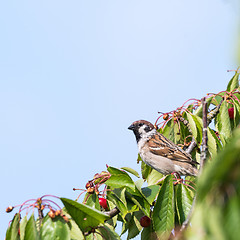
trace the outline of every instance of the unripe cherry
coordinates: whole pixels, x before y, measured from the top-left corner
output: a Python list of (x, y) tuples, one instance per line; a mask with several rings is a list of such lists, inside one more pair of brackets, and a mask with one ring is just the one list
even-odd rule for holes
[(55, 211), (51, 210), (48, 212), (49, 217), (53, 219), (54, 217), (55, 219), (56, 214), (55, 216)]
[(89, 187), (87, 190), (87, 191), (89, 194), (93, 194), (95, 192), (95, 188), (93, 187)]
[(165, 121), (169, 119), (169, 114), (165, 113), (163, 116), (163, 120), (165, 120)]
[(7, 213), (9, 213), (15, 208), (13, 206), (9, 206), (6, 210)]
[(66, 215), (62, 215), (62, 217), (65, 221), (66, 222), (68, 223), (69, 221), (68, 217)]
[(57, 216), (61, 214), (61, 210), (56, 210), (55, 213), (56, 217)]

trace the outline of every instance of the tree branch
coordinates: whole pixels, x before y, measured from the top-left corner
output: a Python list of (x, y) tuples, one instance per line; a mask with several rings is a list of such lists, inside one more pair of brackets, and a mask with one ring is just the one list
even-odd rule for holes
[(104, 213), (108, 215), (109, 215), (110, 219), (111, 218), (115, 216), (120, 213), (119, 209), (116, 207), (111, 210), (107, 212)]
[(207, 114), (207, 124), (209, 125), (211, 122), (216, 116), (219, 112), (219, 110), (222, 104), (223, 100), (224, 99), (222, 99), (219, 104), (220, 105), (218, 105)]
[(186, 152), (190, 154), (197, 145), (195, 138), (193, 138), (189, 146), (186, 150)]
[(207, 132), (208, 123), (207, 114), (207, 105), (205, 96), (202, 100), (203, 110), (203, 119), (202, 117), (203, 123), (203, 130), (202, 143), (202, 147), (200, 159), (200, 175), (205, 164), (207, 157), (207, 152), (208, 148), (207, 143), (208, 139)]
[[(208, 114), (206, 98), (205, 97), (200, 101), (202, 102), (203, 112), (202, 118), (203, 124), (203, 130), (202, 143), (202, 147), (200, 160), (200, 164), (199, 175), (201, 174), (203, 167), (205, 164), (207, 157), (207, 149), (208, 151), (207, 144), (208, 139), (207, 136), (207, 131), (208, 123), (207, 112)], [(180, 231), (182, 232), (189, 224), (191, 218), (194, 211), (196, 200), (196, 198), (197, 194), (195, 194), (190, 211), (186, 219), (182, 225)], [(189, 147), (190, 149), (190, 146)]]

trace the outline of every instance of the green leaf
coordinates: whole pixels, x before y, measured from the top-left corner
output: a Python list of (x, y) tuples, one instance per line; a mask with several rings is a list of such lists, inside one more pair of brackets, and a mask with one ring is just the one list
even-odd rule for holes
[(120, 189), (115, 189), (110, 192), (110, 191), (107, 193), (108, 199), (114, 203), (117, 207), (121, 213), (123, 218), (124, 218), (127, 213), (131, 210), (133, 206), (132, 205), (130, 206), (129, 204), (127, 205), (125, 194), (126, 188), (118, 188)]
[(179, 219), (180, 224), (184, 224), (183, 223), (186, 219), (188, 215), (191, 208), (193, 199), (192, 198), (190, 193), (188, 189), (185, 185), (181, 184), (180, 183), (177, 187), (176, 194), (176, 203), (177, 211)]
[(109, 216), (103, 213), (102, 212), (88, 206), (69, 199), (64, 198), (60, 198), (66, 208), (67, 211), (77, 224), (79, 227), (83, 232), (87, 232), (93, 228), (98, 226), (100, 223), (104, 223), (104, 221), (109, 219)]
[(60, 216), (57, 216), (53, 219), (52, 219), (47, 215), (46, 215), (43, 220), (43, 222), (40, 231), (40, 236), (41, 240), (50, 240), (54, 239), (63, 240), (70, 240), (70, 231), (68, 226), (64, 219)]
[(178, 124), (177, 124), (172, 120), (174, 119), (170, 119), (165, 126), (163, 130), (163, 135), (176, 144), (178, 144), (180, 139), (179, 130)]
[(148, 240), (146, 239), (153, 240), (159, 240), (159, 238), (157, 236), (156, 232), (154, 232), (152, 228), (152, 224), (148, 227), (144, 228), (142, 232), (141, 233), (141, 240)]
[[(111, 226), (116, 227), (118, 215), (115, 216), (104, 222), (110, 224)], [(108, 203), (110, 210), (111, 210), (117, 206), (111, 201), (108, 201)]]
[[(99, 202), (99, 199), (95, 192), (92, 194), (87, 193), (85, 196), (84, 203), (86, 200), (86, 203), (85, 204), (100, 211), (101, 209)], [(86, 199), (87, 197), (87, 201)]]
[[(105, 224), (99, 227), (96, 232), (98, 232), (104, 237), (100, 239), (115, 240), (121, 240), (119, 235), (116, 232), (114, 228), (110, 225), (106, 223)], [(97, 233), (96, 235), (98, 235)]]
[(187, 114), (186, 112), (187, 116), (189, 122), (190, 128), (195, 139), (197, 140), (198, 136), (197, 126), (193, 118), (193, 115), (188, 113)]
[(173, 119), (170, 119), (167, 123), (163, 129), (163, 130), (162, 134), (166, 137), (171, 140), (172, 140), (174, 139), (170, 139), (170, 135), (171, 136), (174, 134), (171, 132), (175, 131), (173, 130), (174, 126), (174, 122)]
[[(202, 117), (202, 110), (203, 112), (202, 104), (195, 110), (194, 115), (195, 115), (199, 117)], [(206, 99), (207, 107), (208, 108), (212, 102), (213, 98), (214, 97), (210, 97)]]
[(208, 127), (207, 130), (208, 142), (207, 142), (209, 153), (212, 155), (210, 156), (214, 156), (217, 152), (217, 147), (218, 145), (217, 140), (220, 143), (214, 131)]
[(126, 192), (126, 196), (138, 207), (139, 207), (140, 211), (141, 209), (143, 213), (148, 216), (150, 215), (150, 205), (144, 197), (140, 197), (135, 195), (133, 195), (128, 192)]
[(114, 188), (128, 187), (134, 191), (135, 189), (135, 185), (133, 181), (129, 175), (125, 172), (116, 168), (110, 167), (108, 167), (108, 171), (110, 172), (111, 176), (105, 183), (105, 184)]
[(130, 173), (139, 178), (141, 177), (139, 175), (138, 172), (133, 169), (129, 167), (124, 167), (120, 168)]
[(34, 218), (34, 214), (32, 214), (27, 223), (25, 229), (25, 235), (24, 240), (32, 240), (32, 239), (36, 240), (40, 239), (39, 236), (39, 232), (37, 230), (36, 223)]
[(68, 225), (70, 232), (70, 239), (73, 240), (83, 240), (85, 239), (82, 232), (78, 226), (75, 222), (67, 212), (65, 208), (63, 208), (62, 211), (65, 216), (69, 219)]
[(172, 175), (168, 175), (165, 179), (159, 193), (155, 206), (153, 210), (153, 225), (158, 237), (162, 240), (170, 238), (169, 237), (171, 232), (174, 227), (174, 198), (173, 181), (173, 177)]
[(200, 117), (187, 113), (186, 113), (192, 133), (197, 142), (200, 144), (202, 140), (202, 121)]
[(201, 200), (205, 198), (208, 193), (212, 192), (212, 187), (219, 187), (219, 184), (224, 185), (231, 181), (238, 180), (240, 183), (240, 166), (239, 162), (240, 150), (240, 129), (237, 129), (234, 134), (232, 139), (227, 145), (216, 157), (212, 162), (205, 167), (202, 175), (199, 181), (199, 192), (198, 196)]
[[(141, 169), (142, 177), (144, 180), (147, 179), (152, 170), (152, 168), (146, 164), (142, 159), (141, 162)], [(140, 159), (140, 156), (139, 157)]]
[(239, 216), (240, 208), (239, 198), (240, 194), (240, 164), (239, 160), (240, 150), (240, 129), (234, 132), (233, 136), (222, 151), (209, 163), (207, 163), (203, 170), (202, 174), (198, 181), (198, 193), (195, 208), (191, 222), (191, 228), (188, 228), (188, 234), (187, 239), (196, 239), (192, 236), (196, 236), (200, 239), (237, 239), (240, 233), (238, 225), (240, 218)]
[[(233, 124), (233, 128), (237, 128), (240, 122), (240, 103), (236, 100), (232, 101), (234, 102), (234, 107), (233, 105), (234, 109), (234, 115)], [(231, 123), (231, 120), (230, 121)]]
[(20, 223), (20, 214), (18, 213), (16, 213), (9, 228), (8, 229), (6, 235), (6, 240), (20, 240), (20, 237), (18, 232)]
[(235, 74), (229, 82), (227, 87), (227, 91), (230, 92), (239, 87), (239, 79), (238, 81), (239, 76), (239, 72), (237, 70)]
[(131, 239), (135, 237), (139, 234), (142, 229), (141, 225), (140, 224), (140, 219), (143, 215), (141, 211), (137, 211), (132, 214), (132, 217), (129, 223), (129, 226), (127, 239)]
[(152, 204), (159, 192), (160, 186), (158, 185), (150, 185), (152, 186), (145, 187), (141, 189), (141, 190), (143, 194), (150, 204)]
[(147, 182), (149, 186), (151, 185), (155, 185), (159, 180), (163, 178), (164, 175), (160, 173), (154, 169), (152, 169), (152, 170), (148, 176), (147, 178)]
[(25, 230), (26, 225), (28, 220), (27, 217), (28, 216), (23, 216), (25, 217), (21, 220), (20, 225), (20, 240), (24, 240)]
[(232, 134), (232, 132), (230, 120), (228, 112), (227, 104), (226, 101), (224, 101), (221, 106), (218, 114), (216, 120), (216, 128), (220, 135), (220, 137), (224, 144), (231, 138)]

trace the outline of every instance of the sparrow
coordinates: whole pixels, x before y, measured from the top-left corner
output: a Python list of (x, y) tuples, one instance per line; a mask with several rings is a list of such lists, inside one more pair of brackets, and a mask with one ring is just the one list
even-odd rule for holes
[(191, 155), (187, 153), (157, 131), (152, 123), (144, 120), (139, 120), (132, 123), (128, 128), (128, 129), (133, 131), (135, 135), (139, 151), (140, 156), (145, 163), (151, 167), (164, 175), (167, 175), (173, 173), (178, 173), (179, 175), (192, 176), (198, 176), (198, 170), (196, 166), (198, 163), (192, 159)]

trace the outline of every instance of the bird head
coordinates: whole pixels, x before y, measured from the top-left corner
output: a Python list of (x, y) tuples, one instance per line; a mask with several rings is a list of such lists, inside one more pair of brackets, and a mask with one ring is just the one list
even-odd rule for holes
[(147, 121), (143, 120), (139, 120), (134, 122), (128, 127), (128, 129), (133, 131), (136, 137), (137, 142), (144, 136), (150, 134), (148, 133), (155, 129), (153, 124)]

